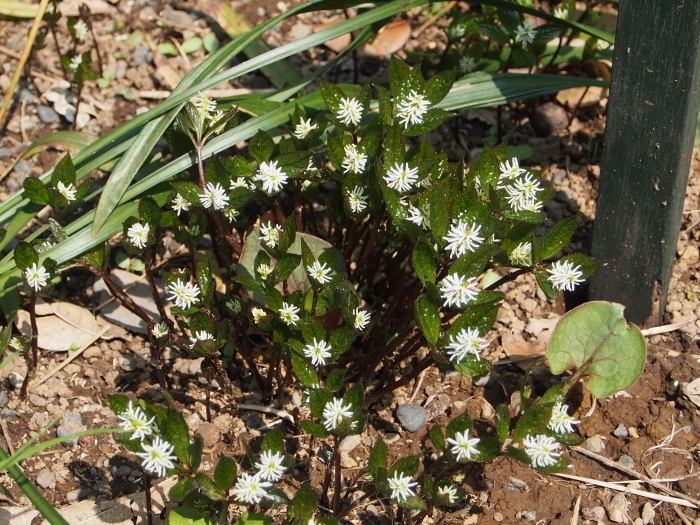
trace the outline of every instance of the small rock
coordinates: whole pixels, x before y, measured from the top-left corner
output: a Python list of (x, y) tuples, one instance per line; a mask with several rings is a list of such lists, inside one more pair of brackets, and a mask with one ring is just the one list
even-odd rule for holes
[(605, 518), (605, 509), (599, 505), (595, 507), (585, 507), (581, 509), (581, 516), (586, 520), (598, 522)]
[(410, 432), (415, 432), (422, 428), (426, 423), (426, 410), (421, 406), (413, 404), (406, 404), (397, 408), (396, 415), (403, 428)]
[(214, 418), (213, 422), (222, 433), (226, 433), (230, 430), (232, 426), (233, 420), (232, 416), (229, 414), (222, 414)]
[(46, 406), (47, 402), (47, 401), (44, 397), (34, 394), (29, 394), (28, 398), (32, 405), (36, 406), (37, 407), (42, 407)]
[(204, 447), (208, 449), (214, 446), (220, 439), (220, 431), (216, 424), (204, 422), (197, 428), (196, 433), (202, 436), (203, 440)]
[(345, 438), (342, 442), (340, 447), (341, 452), (349, 453), (362, 443), (362, 437), (359, 435), (352, 435)]
[(5, 390), (1, 390), (3, 391), (0, 391), (0, 407), (3, 407), (7, 405), (8, 399), (7, 393)]
[(59, 117), (58, 113), (52, 108), (48, 106), (41, 105), (37, 107), (37, 113), (42, 122), (49, 124), (55, 122)]
[(36, 483), (42, 487), (42, 488), (46, 489), (54, 482), (55, 478), (54, 474), (47, 468), (43, 468), (38, 474), (36, 478)]
[[(66, 414), (57, 430), (57, 437), (64, 437), (74, 433), (80, 432), (86, 430), (82, 422), (82, 416), (78, 413), (70, 413)], [(72, 438), (67, 440), (63, 441), (63, 445), (70, 447), (75, 446), (78, 442), (78, 438)]]
[(136, 370), (137, 366), (137, 362), (136, 357), (132, 354), (120, 354), (118, 361), (119, 366), (125, 371), (130, 372)]
[(530, 521), (535, 521), (536, 519), (536, 511), (532, 510), (534, 511), (521, 511), (516, 514), (516, 517)]
[(481, 377), (477, 380), (474, 382), (474, 386), (481, 387), (487, 387), (491, 381), (491, 374), (487, 374), (487, 375)]
[(501, 513), (497, 512), (493, 515), (493, 517), (494, 521), (501, 522), (504, 520), (504, 516)]
[(527, 489), (529, 485), (525, 482), (517, 478), (511, 476), (510, 475), (509, 480), (513, 486), (519, 489)]
[(194, 18), (188, 13), (184, 11), (170, 9), (166, 9), (164, 13), (164, 17), (166, 20), (178, 25), (188, 27), (192, 26), (194, 23)]
[(126, 477), (132, 474), (132, 468), (127, 465), (122, 465), (118, 467), (113, 471), (113, 475), (116, 479), (116, 477)]
[(118, 60), (116, 64), (114, 78), (117, 80), (123, 79), (125, 77), (127, 70), (128, 66), (125, 60)]
[(152, 60), (151, 54), (148, 47), (144, 45), (138, 45), (134, 50), (131, 59), (133, 67), (137, 67), (144, 63), (149, 62)]
[(28, 104), (33, 104), (36, 100), (36, 96), (29, 90), (25, 88), (24, 88), (20, 90), (19, 98), (20, 102), (25, 102)]
[(21, 176), (27, 176), (31, 173), (32, 169), (31, 163), (25, 160), (21, 160), (14, 166), (13, 172)]
[(250, 429), (257, 429), (264, 426), (264, 422), (261, 416), (257, 414), (250, 414), (244, 421), (247, 428)]
[(17, 417), (17, 412), (13, 410), (7, 408), (3, 408), (0, 412), (0, 418), (1, 418), (5, 419), (13, 417)]
[(537, 135), (544, 137), (566, 129), (569, 123), (569, 118), (567, 113), (564, 108), (557, 104), (552, 102), (547, 102), (535, 108), (530, 118), (530, 122)]
[(553, 182), (557, 183), (560, 182), (565, 179), (567, 174), (565, 170), (561, 169), (555, 172), (553, 176)]
[(592, 452), (597, 453), (602, 453), (605, 449), (605, 445), (602, 436), (597, 434), (589, 438), (583, 442), (583, 447)]
[(633, 470), (635, 466), (634, 460), (628, 455), (624, 454), (618, 459), (618, 463), (622, 466), (628, 469)]
[(644, 525), (649, 525), (647, 524), (652, 523), (655, 517), (655, 511), (652, 505), (647, 501), (642, 508), (641, 517), (642, 521)]
[(620, 438), (625, 438), (629, 437), (629, 434), (627, 429), (625, 425), (621, 423), (614, 429), (613, 434), (614, 436)]
[(12, 156), (12, 152), (9, 149), (5, 148), (0, 148), (0, 158), (7, 158)]
[(607, 507), (608, 515), (610, 520), (617, 523), (625, 523), (629, 520), (626, 517), (626, 512), (628, 503), (624, 495), (620, 494), (616, 494), (611, 498), (610, 503)]
[(72, 504), (79, 502), (81, 500), (86, 499), (89, 495), (88, 491), (82, 488), (78, 488), (69, 492), (65, 495), (67, 503)]
[(93, 485), (93, 489), (98, 493), (101, 494), (106, 494), (110, 491), (110, 486), (108, 481), (103, 479), (103, 480), (98, 481), (97, 483)]

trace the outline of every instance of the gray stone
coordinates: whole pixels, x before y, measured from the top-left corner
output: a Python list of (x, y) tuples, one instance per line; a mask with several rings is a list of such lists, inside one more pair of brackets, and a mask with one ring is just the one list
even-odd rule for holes
[(211, 423), (203, 422), (197, 429), (196, 434), (201, 435), (203, 440), (204, 447), (208, 449), (213, 447), (220, 439), (221, 435), (219, 428), (215, 424)]
[(360, 445), (362, 441), (362, 437), (359, 435), (352, 435), (345, 438), (341, 443), (340, 448), (341, 452), (345, 452), (348, 453), (355, 449), (356, 447)]
[(7, 419), (7, 418), (18, 417), (17, 412), (13, 410), (7, 408), (3, 408), (0, 412), (0, 418)]
[(58, 113), (52, 108), (48, 106), (41, 105), (37, 107), (37, 113), (42, 122), (47, 124), (55, 122), (59, 117)]
[(509, 480), (513, 486), (519, 489), (526, 489), (528, 488), (528, 484), (526, 482), (514, 477), (510, 476)]
[(20, 160), (15, 166), (13, 170), (16, 173), (22, 176), (26, 176), (30, 174), (32, 170), (32, 164), (26, 160)]
[(523, 511), (516, 513), (516, 517), (526, 520), (531, 521), (535, 521), (537, 517), (536, 513), (537, 512), (533, 510), (531, 511)]
[(486, 375), (479, 378), (474, 382), (474, 386), (481, 387), (488, 387), (491, 382), (491, 373)]
[(170, 9), (166, 9), (164, 13), (164, 18), (168, 21), (181, 26), (188, 27), (192, 26), (194, 22), (194, 18), (188, 13), (184, 11)]
[(47, 468), (43, 468), (38, 474), (36, 478), (36, 483), (42, 487), (42, 488), (46, 489), (54, 482), (55, 478), (54, 474)]
[(8, 402), (8, 398), (7, 391), (3, 390), (1, 391), (0, 392), (0, 407), (5, 407), (5, 404), (6, 406)]
[(592, 452), (597, 453), (602, 453), (605, 449), (605, 445), (602, 436), (597, 434), (589, 438), (583, 442), (583, 447)]
[(106, 494), (109, 492), (110, 488), (109, 482), (106, 480), (99, 480), (93, 487), (93, 488), (97, 493), (102, 494)]
[(410, 432), (415, 432), (425, 426), (427, 418), (425, 409), (419, 405), (411, 404), (406, 404), (397, 408), (396, 415), (400, 423), (404, 429)]
[(569, 119), (567, 112), (564, 108), (553, 102), (547, 102), (535, 108), (530, 118), (530, 122), (537, 135), (542, 136), (546, 136), (556, 132), (563, 131), (568, 127)]
[(633, 470), (634, 470), (635, 466), (634, 460), (629, 455), (625, 454), (624, 454), (618, 459), (618, 463), (622, 466), (628, 469)]
[(593, 521), (600, 521), (604, 519), (606, 514), (605, 509), (601, 506), (594, 507), (585, 507), (581, 509), (581, 513), (582, 517), (586, 520)]
[(81, 500), (85, 499), (89, 496), (89, 492), (83, 488), (79, 488), (66, 493), (66, 499), (67, 503), (72, 504), (79, 502)]
[(131, 62), (133, 67), (137, 67), (142, 64), (148, 62), (152, 62), (152, 57), (150, 51), (148, 47), (144, 45), (138, 45), (134, 50), (131, 57)]
[(8, 149), (3, 147), (4, 148), (0, 148), (0, 158), (7, 158), (11, 156), (12, 156), (12, 152)]
[(137, 366), (136, 357), (132, 354), (120, 354), (118, 359), (118, 363), (121, 369), (125, 371), (130, 372), (136, 370)]
[(28, 89), (24, 88), (20, 90), (19, 98), (20, 102), (25, 102), (28, 104), (33, 104), (36, 100), (36, 96)]
[(647, 524), (652, 523), (655, 517), (655, 511), (650, 502), (646, 502), (642, 508), (641, 517), (642, 521), (644, 525), (649, 525)]
[(614, 429), (613, 434), (614, 436), (620, 438), (625, 438), (629, 437), (629, 434), (627, 429), (625, 425), (621, 423)]
[(114, 477), (126, 477), (132, 474), (132, 468), (126, 465), (122, 465), (114, 469), (113, 474)]
[(248, 429), (257, 429), (264, 426), (264, 422), (262, 418), (257, 414), (251, 414), (245, 418), (245, 424)]
[[(70, 413), (66, 414), (57, 430), (57, 437), (63, 437), (86, 430), (82, 422), (82, 416), (78, 413)], [(63, 445), (70, 447), (77, 445), (78, 441), (78, 438), (71, 438), (63, 441)]]

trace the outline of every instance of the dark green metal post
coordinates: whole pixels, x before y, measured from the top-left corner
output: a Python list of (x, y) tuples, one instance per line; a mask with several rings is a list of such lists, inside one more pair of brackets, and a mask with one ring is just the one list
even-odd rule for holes
[(700, 96), (700, 0), (621, 0), (614, 56), (600, 187), (593, 242), (593, 257), (606, 265), (592, 277), (590, 298), (619, 302), (627, 306), (626, 317), (637, 324), (657, 325), (665, 309), (668, 286), (678, 238), (687, 183)]

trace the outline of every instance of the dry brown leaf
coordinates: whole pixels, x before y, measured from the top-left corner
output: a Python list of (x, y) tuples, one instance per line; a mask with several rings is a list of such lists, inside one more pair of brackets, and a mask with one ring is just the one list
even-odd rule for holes
[(585, 107), (599, 104), (602, 100), (607, 98), (608, 94), (608, 90), (606, 88), (595, 86), (591, 86), (587, 88), (583, 87), (572, 88), (561, 91), (557, 94), (557, 101), (562, 104), (566, 104), (570, 107), (575, 107), (583, 95), (583, 99), (580, 104), (580, 107)]
[(79, 8), (80, 4), (86, 4), (92, 15), (103, 14), (117, 14), (117, 8), (102, 0), (66, 0), (61, 2), (57, 3), (57, 7), (61, 14), (66, 17), (75, 17), (79, 16)]
[[(333, 51), (339, 53), (343, 51), (350, 45), (352, 39), (351, 34), (347, 33), (331, 40), (327, 41), (324, 45)], [(314, 32), (318, 32), (324, 29), (332, 26), (343, 21), (342, 19), (338, 19), (338, 20), (327, 23), (321, 24), (316, 24), (312, 27)]]
[(538, 339), (538, 343), (545, 346), (551, 338), (553, 331), (560, 319), (560, 316), (553, 314), (548, 314), (551, 316), (547, 319), (543, 318), (537, 319), (531, 318), (525, 328), (525, 331)]
[(521, 338), (513, 335), (504, 335), (501, 339), (502, 346), (507, 356), (518, 366), (525, 371), (538, 359), (545, 354), (545, 345), (539, 342), (535, 343), (528, 343)]
[[(67, 351), (74, 345), (81, 347), (90, 340), (96, 332), (92, 332), (77, 327), (69, 323), (54, 315), (49, 315), (36, 318), (38, 333), (38, 344), (39, 348), (49, 351)], [(22, 310), (18, 311), (15, 323), (19, 331), (24, 335), (29, 337), (31, 333), (30, 317), (29, 312)]]
[(382, 28), (372, 42), (366, 45), (364, 49), (367, 54), (373, 56), (381, 58), (389, 56), (403, 48), (411, 35), (411, 21), (407, 19), (401, 20), (394, 20)]

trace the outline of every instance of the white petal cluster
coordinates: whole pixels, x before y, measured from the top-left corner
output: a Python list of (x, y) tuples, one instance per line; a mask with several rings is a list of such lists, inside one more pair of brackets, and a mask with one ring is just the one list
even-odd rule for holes
[(464, 459), (470, 460), (472, 456), (478, 454), (479, 452), (476, 446), (481, 440), (478, 438), (469, 438), (469, 428), (463, 432), (457, 432), (454, 438), (449, 438), (446, 440), (449, 444), (453, 445), (451, 451), (456, 457), (457, 461), (461, 461)]
[(505, 186), (505, 189), (508, 195), (506, 198), (508, 202), (516, 212), (532, 208), (537, 201), (537, 193), (543, 190), (538, 181), (532, 175), (528, 173), (524, 178), (517, 179), (514, 184)]
[(464, 56), (460, 58), (458, 65), (459, 69), (462, 73), (469, 73), (473, 71), (477, 64), (476, 59), (470, 56)]
[(481, 230), (481, 226), (474, 223), (470, 223), (461, 219), (459, 219), (455, 224), (454, 220), (447, 235), (442, 239), (447, 243), (445, 249), (449, 251), (452, 258), (456, 258), (460, 257), (466, 253), (475, 251), (483, 243), (484, 239), (478, 235)]
[(144, 452), (135, 454), (142, 459), (142, 464), (145, 470), (160, 477), (165, 476), (167, 470), (175, 467), (173, 460), (177, 459), (173, 453), (174, 447), (168, 442), (163, 440), (159, 437), (155, 437), (151, 446), (142, 442), (142, 448)]
[(431, 225), (429, 216), (430, 212), (430, 206), (427, 201), (422, 208), (414, 207), (409, 208), (408, 212), (410, 216), (406, 220), (414, 223), (423, 229), (428, 230), (430, 229)]
[(266, 225), (261, 223), (260, 229), (260, 233), (261, 239), (268, 247), (272, 248), (276, 247), (279, 243), (279, 235), (282, 230), (282, 227), (278, 225), (273, 226), (270, 221)]
[(257, 475), (259, 475), (261, 479), (271, 482), (276, 482), (280, 480), (286, 469), (282, 464), (284, 457), (282, 453), (273, 453), (269, 450), (262, 453), (260, 461), (255, 463), (255, 466), (258, 470)]
[(32, 266), (25, 269), (24, 275), (28, 285), (36, 291), (38, 291), (47, 284), (47, 279), (51, 278), (49, 273), (43, 266), (33, 263)]
[(178, 193), (174, 198), (172, 204), (172, 209), (177, 212), (178, 217), (182, 211), (187, 211), (191, 208), (191, 203), (185, 199), (182, 195)]
[(354, 98), (351, 99), (343, 97), (340, 102), (338, 111), (336, 115), (340, 122), (347, 126), (359, 124), (362, 116), (362, 106), (358, 100)]
[(528, 243), (520, 243), (509, 255), (510, 260), (516, 265), (525, 266), (532, 266), (532, 247), (531, 243), (527, 242)]
[(447, 497), (449, 504), (454, 504), (457, 500), (457, 489), (452, 485), (443, 485), (438, 488), (437, 493), (439, 496), (443, 496)]
[(277, 193), (282, 189), (288, 180), (287, 176), (278, 165), (277, 161), (271, 162), (262, 162), (260, 165), (257, 173), (255, 179), (261, 181), (262, 183), (263, 190), (269, 194)]
[(323, 417), (325, 420), (323, 424), (326, 429), (330, 431), (336, 429), (346, 418), (351, 419), (353, 415), (351, 405), (343, 405), (342, 399), (336, 398), (327, 403), (324, 408)]
[(522, 174), (526, 173), (527, 170), (519, 167), (519, 162), (517, 157), (513, 157), (510, 162), (506, 161), (498, 166), (500, 171), (499, 178), (499, 182), (497, 187), (500, 189), (504, 188), (507, 181), (513, 180)]
[(345, 173), (361, 173), (365, 170), (367, 162), (367, 155), (360, 152), (355, 144), (349, 144), (344, 147), (345, 156), (342, 165)]
[(202, 206), (207, 209), (211, 207), (215, 210), (219, 210), (225, 208), (228, 203), (228, 197), (224, 188), (218, 183), (215, 185), (210, 182), (205, 187), (202, 194), (199, 196)]
[(365, 310), (361, 310), (358, 306), (353, 312), (355, 316), (354, 324), (354, 328), (357, 330), (363, 331), (369, 323), (371, 319), (371, 312)]
[(418, 168), (410, 168), (409, 163), (397, 163), (390, 169), (389, 169), (384, 177), (387, 186), (401, 192), (406, 192), (411, 190), (418, 178)]
[(348, 194), (348, 204), (352, 212), (357, 214), (362, 212), (367, 206), (366, 202), (368, 197), (364, 195), (364, 188), (359, 186), (355, 186)]
[(153, 433), (155, 429), (154, 421), (156, 417), (149, 419), (141, 407), (135, 405), (130, 400), (126, 411), (116, 417), (122, 422), (120, 424), (126, 432), (132, 432), (131, 440), (142, 440)]
[(525, 448), (525, 453), (529, 456), (534, 467), (545, 467), (556, 464), (561, 454), (554, 452), (560, 448), (560, 444), (556, 442), (553, 438), (541, 434), (536, 436), (528, 436), (522, 441)]
[(416, 486), (417, 482), (412, 481), (412, 477), (397, 471), (395, 472), (393, 477), (388, 479), (389, 486), (392, 491), (391, 498), (399, 502), (403, 501), (415, 495), (415, 492), (411, 489)]
[(259, 474), (251, 475), (247, 473), (242, 473), (237, 479), (232, 493), (238, 498), (238, 500), (246, 504), (258, 504), (267, 494), (266, 488), (272, 487), (272, 483), (263, 481)]
[(215, 119), (217, 105), (216, 101), (207, 95), (198, 92), (198, 94), (195, 98), (193, 102), (196, 109), (201, 119), (206, 122)]
[(446, 307), (453, 306), (460, 307), (465, 305), (469, 302), (475, 300), (479, 292), (476, 288), (475, 278), (468, 279), (457, 274), (447, 275), (441, 282), (440, 287), (440, 293)]
[(313, 340), (313, 344), (308, 344), (304, 349), (304, 355), (311, 360), (314, 366), (322, 366), (326, 364), (326, 359), (331, 357), (330, 350), (333, 348), (323, 340), (319, 341), (315, 338)]
[(169, 327), (165, 322), (161, 322), (154, 325), (151, 330), (151, 334), (156, 338), (159, 338), (167, 336), (169, 332)]
[(70, 203), (76, 199), (76, 190), (71, 189), (73, 185), (66, 185), (59, 181), (56, 186), (56, 190)]
[(574, 267), (574, 263), (571, 261), (555, 261), (547, 271), (551, 275), (547, 278), (552, 284), (555, 289), (560, 290), (573, 291), (576, 286), (584, 281), (580, 265)]
[(251, 311), (252, 316), (255, 323), (258, 324), (261, 319), (266, 316), (266, 313), (264, 309), (258, 307), (254, 307)]
[(200, 292), (199, 286), (195, 284), (187, 283), (180, 279), (178, 279), (173, 285), (169, 286), (169, 292), (171, 295), (168, 299), (175, 301), (175, 305), (180, 308), (186, 309), (190, 307), (193, 303), (197, 302), (197, 298)]
[(237, 219), (240, 214), (241, 213), (237, 210), (232, 208), (227, 208), (222, 211), (222, 212), (224, 216), (229, 222), (233, 222)]
[(267, 279), (268, 276), (272, 273), (272, 269), (268, 264), (262, 263), (256, 269), (257, 273), (259, 274), (262, 279)]
[(481, 351), (488, 347), (489, 343), (484, 338), (480, 337), (477, 329), (461, 329), (455, 338), (454, 334), (450, 336), (450, 343), (447, 347), (450, 360), (459, 363), (466, 358), (467, 354), (474, 354), (479, 360)]
[(568, 405), (562, 403), (558, 403), (554, 406), (548, 426), (548, 428), (555, 432), (562, 434), (566, 433), (570, 433), (574, 431), (574, 425), (581, 423), (568, 414)]
[(79, 68), (82, 63), (82, 56), (83, 55), (79, 54), (71, 58), (71, 61), (68, 67), (70, 70), (75, 71)]
[(557, 7), (554, 8), (553, 14), (556, 18), (563, 19), (567, 19), (569, 13), (568, 9), (557, 6)]
[(534, 24), (528, 20), (524, 20), (516, 29), (514, 39), (516, 43), (520, 43), (524, 45), (528, 45), (534, 41), (536, 34), (536, 28)]
[(407, 128), (411, 125), (422, 123), (424, 115), (426, 114), (430, 106), (430, 103), (424, 95), (412, 90), (406, 98), (400, 101), (397, 105), (397, 116), (401, 124), (406, 128)]
[(317, 124), (312, 124), (310, 117), (308, 120), (301, 119), (300, 123), (295, 126), (294, 136), (298, 139), (302, 140), (305, 139), (310, 132), (311, 131), (317, 128)]
[(306, 268), (308, 275), (321, 284), (331, 281), (332, 277), (333, 270), (324, 263), (322, 264), (316, 261), (312, 265)]
[(150, 230), (150, 226), (148, 224), (134, 223), (127, 231), (127, 237), (130, 242), (137, 248), (142, 249), (146, 247)]
[(78, 20), (73, 27), (75, 34), (76, 39), (80, 42), (85, 42), (88, 35), (88, 25), (82, 20)]
[(299, 308), (293, 305), (288, 304), (287, 302), (283, 302), (282, 308), (278, 312), (282, 320), (288, 325), (296, 325), (300, 318), (298, 314), (301, 310)]

